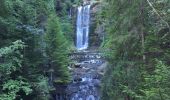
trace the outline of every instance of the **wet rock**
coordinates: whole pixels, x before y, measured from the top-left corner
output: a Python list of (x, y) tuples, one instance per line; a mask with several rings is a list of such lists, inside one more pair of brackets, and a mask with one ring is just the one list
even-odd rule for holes
[(99, 87), (101, 86), (101, 81), (97, 80), (99, 79), (94, 79), (93, 82), (94, 86)]
[(95, 97), (92, 95), (91, 95), (87, 97), (86, 100), (95, 100)]
[(69, 88), (68, 86), (67, 93), (68, 94), (77, 93), (75, 92), (79, 91), (79, 87), (75, 86), (70, 86)]
[(91, 68), (83, 67), (82, 68), (82, 69), (87, 70), (89, 70)]
[(82, 82), (91, 82), (92, 80), (92, 78), (84, 77), (82, 78)]
[(76, 68), (81, 68), (81, 63), (75, 63), (74, 66)]
[(68, 68), (68, 70), (71, 71), (73, 71), (73, 67), (72, 69), (69, 65)]
[(79, 76), (75, 76), (77, 77), (74, 77), (74, 82), (81, 82), (82, 80), (83, 79)]
[(106, 73), (106, 68), (108, 64), (108, 62), (103, 63), (101, 66), (100, 65), (97, 69), (97, 71), (100, 75), (104, 75), (105, 71)]

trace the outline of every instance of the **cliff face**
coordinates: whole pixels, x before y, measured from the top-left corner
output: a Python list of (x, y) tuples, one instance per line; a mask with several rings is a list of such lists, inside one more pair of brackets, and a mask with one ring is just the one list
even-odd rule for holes
[(103, 39), (103, 30), (102, 25), (99, 24), (98, 21), (99, 23), (98, 14), (100, 13), (101, 9), (101, 2), (99, 1), (93, 1), (91, 4), (91, 14), (90, 23), (91, 21), (90, 26), (90, 34), (89, 38), (90, 36), (89, 42), (90, 40), (90, 46), (93, 46), (91, 47), (96, 46), (94, 47), (98, 46), (96, 47), (100, 46), (101, 43)]

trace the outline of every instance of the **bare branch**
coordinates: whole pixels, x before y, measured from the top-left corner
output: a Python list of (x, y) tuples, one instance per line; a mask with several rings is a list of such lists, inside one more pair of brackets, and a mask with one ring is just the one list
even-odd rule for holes
[(148, 0), (147, 1), (147, 2), (151, 8), (152, 8), (155, 13), (156, 15), (157, 13), (157, 15), (162, 21), (163, 22), (164, 22), (169, 29), (170, 31), (170, 27), (168, 23), (168, 22), (165, 21), (158, 12), (154, 7), (150, 1)]

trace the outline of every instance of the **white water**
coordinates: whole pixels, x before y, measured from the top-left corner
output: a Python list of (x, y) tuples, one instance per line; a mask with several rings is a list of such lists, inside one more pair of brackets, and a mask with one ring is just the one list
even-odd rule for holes
[(90, 15), (90, 5), (85, 5), (87, 6), (82, 6), (78, 7), (77, 16), (77, 33), (76, 46), (78, 50), (88, 49), (86, 48), (88, 48), (89, 36), (89, 29)]

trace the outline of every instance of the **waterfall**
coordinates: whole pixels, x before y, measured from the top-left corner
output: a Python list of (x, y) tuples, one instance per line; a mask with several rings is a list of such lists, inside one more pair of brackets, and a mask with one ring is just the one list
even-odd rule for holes
[(82, 6), (78, 7), (77, 16), (77, 33), (76, 46), (78, 50), (88, 49), (86, 48), (88, 48), (89, 34), (89, 28), (90, 14), (90, 5), (85, 5), (87, 6)]

